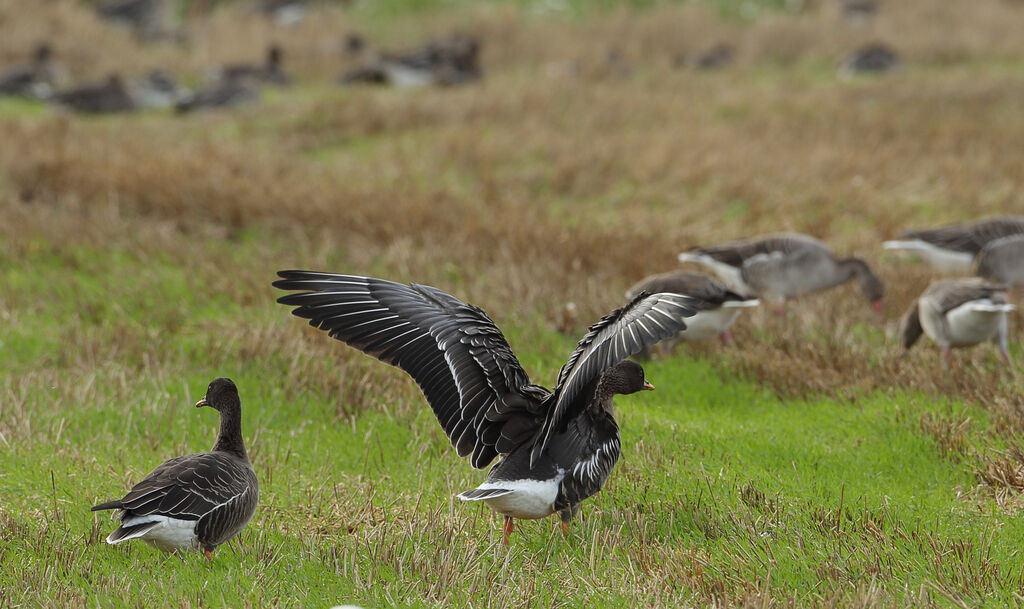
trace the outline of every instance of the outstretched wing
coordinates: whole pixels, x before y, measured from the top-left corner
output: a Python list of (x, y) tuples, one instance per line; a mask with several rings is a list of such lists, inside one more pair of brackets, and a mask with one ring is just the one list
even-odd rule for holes
[(683, 318), (695, 315), (694, 300), (686, 295), (670, 293), (647, 294), (642, 293), (626, 305), (611, 312), (591, 327), (560, 371), (553, 398), (554, 403), (547, 412), (539, 441), (533, 448), (530, 460), (535, 460), (544, 451), (551, 436), (563, 427), (565, 422), (576, 416), (582, 408), (577, 399), (584, 388), (607, 369), (648, 346), (672, 336), (686, 328)]
[(416, 284), (406, 285), (376, 278), (305, 271), (281, 271), (274, 287), (300, 291), (278, 298), (281, 304), (296, 306), (293, 313), (347, 344), (407, 372), (418, 384), (459, 456), (472, 455), (472, 466), (481, 468), (534, 434), (541, 421), (540, 404), (550, 395), (547, 390), (532, 384), (501, 332), (484, 311), (435, 288)]
[(198, 520), (219, 506), (232, 500), (249, 488), (250, 477), (246, 468), (222, 455), (215, 453), (200, 453), (170, 459), (159, 466), (144, 479), (134, 486), (123, 499), (109, 502), (95, 506), (91, 510), (120, 509), (134, 516), (157, 514), (187, 520)]

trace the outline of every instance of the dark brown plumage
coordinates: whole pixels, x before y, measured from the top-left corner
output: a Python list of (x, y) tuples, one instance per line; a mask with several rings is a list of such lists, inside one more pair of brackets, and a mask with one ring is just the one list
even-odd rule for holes
[(405, 285), (375, 278), (304, 271), (281, 271), (273, 286), (296, 292), (279, 298), (280, 303), (296, 307), (293, 313), (347, 344), (407, 372), (417, 382), (459, 456), (471, 456), (472, 466), (480, 468), (503, 456), (482, 485), (458, 496), (465, 500), (482, 500), (507, 518), (541, 518), (556, 512), (567, 522), (582, 500), (599, 491), (619, 456), (619, 435), (612, 413), (611, 396), (650, 388), (638, 363), (622, 361), (642, 348), (686, 328), (682, 318), (693, 313), (690, 297), (674, 294), (642, 295), (592, 326), (560, 371), (554, 392), (532, 383), (497, 326), (483, 311), (435, 288), (416, 284)]
[(241, 433), (241, 407), (237, 389), (231, 379), (219, 378), (210, 383), (205, 398), (196, 403), (196, 407), (209, 406), (220, 412), (220, 432), (211, 452), (194, 454), (171, 459), (158, 466), (121, 499), (102, 503), (93, 507), (92, 511), (114, 509), (120, 510), (121, 526), (107, 537), (107, 543), (114, 544), (138, 537), (164, 551), (201, 549), (210, 559), (215, 548), (235, 536), (250, 521), (258, 502), (258, 482), (245, 448)]

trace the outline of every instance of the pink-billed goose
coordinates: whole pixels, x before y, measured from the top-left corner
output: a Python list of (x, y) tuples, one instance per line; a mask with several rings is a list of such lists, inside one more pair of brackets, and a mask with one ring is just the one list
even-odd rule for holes
[(1016, 307), (1008, 303), (1004, 286), (990, 283), (980, 278), (959, 278), (933, 281), (905, 314), (900, 323), (900, 337), (904, 355), (924, 333), (942, 349), (944, 360), (948, 361), (953, 347), (968, 347), (990, 340), (997, 344), (1005, 362), (1010, 362), (1007, 340), (1007, 313)]
[(220, 432), (212, 451), (173, 458), (160, 465), (121, 499), (96, 505), (92, 511), (114, 509), (120, 510), (121, 526), (107, 537), (106, 542), (113, 545), (137, 537), (166, 552), (199, 549), (211, 560), (214, 549), (238, 534), (250, 520), (258, 503), (258, 482), (245, 448), (241, 433), (241, 405), (236, 386), (228, 378), (218, 378), (211, 382), (204, 398), (196, 403), (195, 407), (210, 406), (220, 412)]
[(976, 257), (989, 242), (1011, 235), (1024, 234), (1024, 216), (1005, 216), (988, 218), (974, 223), (953, 224), (931, 229), (903, 231), (898, 240), (887, 241), (883, 244), (886, 249), (907, 251), (918, 255), (942, 273), (951, 274), (968, 274)]
[[(696, 298), (693, 308), (698, 312), (686, 320), (686, 329), (656, 345), (670, 350), (676, 343), (698, 341), (718, 335), (726, 345), (731, 342), (730, 328), (744, 308), (756, 307), (760, 304), (759, 300), (736, 293), (722, 282), (710, 276), (682, 271), (672, 271), (647, 277), (633, 285), (626, 293), (626, 298), (631, 300), (643, 292), (652, 293), (666, 292), (683, 294)], [(642, 358), (650, 358), (652, 348), (646, 348), (637, 355)]]
[(698, 248), (679, 254), (679, 261), (699, 263), (711, 269), (735, 291), (784, 301), (788, 299), (838, 286), (856, 278), (862, 292), (876, 312), (882, 313), (881, 302), (885, 292), (884, 285), (864, 260), (856, 257), (838, 258), (824, 243), (807, 235), (792, 233), (780, 233), (763, 237)]
[(999, 283), (1015, 286), (1024, 286), (1024, 233), (1005, 237), (991, 241), (983, 248), (976, 258), (976, 265), (975, 274), (986, 279)]
[(623, 359), (685, 328), (683, 318), (693, 313), (691, 298), (674, 293), (644, 294), (593, 324), (560, 371), (554, 391), (532, 383), (497, 326), (483, 311), (433, 287), (415, 284), (406, 285), (376, 278), (305, 271), (281, 271), (274, 287), (295, 292), (281, 297), (277, 302), (294, 307), (293, 313), (351, 346), (407, 372), (417, 382), (459, 456), (470, 456), (472, 467), (482, 468), (501, 456), (482, 484), (457, 496), (464, 501), (482, 501), (504, 517), (503, 542), (507, 544), (514, 518), (539, 519), (558, 512), (564, 533), (582, 501), (601, 490), (620, 454), (619, 430), (613, 414), (613, 396), (651, 388), (640, 365)]

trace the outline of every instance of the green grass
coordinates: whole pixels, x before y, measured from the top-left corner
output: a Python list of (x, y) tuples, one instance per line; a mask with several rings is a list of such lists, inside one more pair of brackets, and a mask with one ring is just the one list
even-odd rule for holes
[[(271, 606), (324, 607), (347, 601), (374, 607), (476, 606), (485, 597), (499, 604), (566, 607), (680, 605), (701, 598), (737, 599), (756, 591), (803, 605), (840, 595), (868, 595), (877, 581), (888, 603), (949, 594), (973, 606), (1012, 604), (1024, 567), (1016, 549), (1024, 524), (984, 500), (957, 498), (975, 484), (972, 462), (946, 455), (919, 423), (923, 415), (971, 417), (980, 428), (988, 424), (985, 410), (903, 393), (877, 394), (853, 403), (822, 399), (785, 401), (751, 382), (724, 376), (712, 358), (682, 355), (646, 367), (658, 391), (617, 399), (624, 442), (623, 457), (605, 490), (587, 503), (568, 540), (560, 538), (554, 519), (520, 523), (509, 550), (499, 546), (498, 519), (480, 506), (459, 504), (452, 495), (476, 484), (484, 477), (455, 456), (415, 387), (401, 374), (310, 331), (313, 352), (295, 354), (296, 343), (276, 339), (305, 336), (304, 324), (273, 302), (271, 289), (243, 303), (187, 265), (141, 252), (34, 242), (16, 265), (4, 264), (2, 310), (16, 317), (0, 329), (7, 371), (0, 411), (0, 603), (4, 606)], [(208, 564), (201, 555), (167, 556), (138, 542), (109, 547), (101, 541), (115, 524), (88, 507), (118, 495), (166, 457), (209, 448), (216, 424), (213, 412), (191, 408), (211, 378), (220, 374), (236, 379), (243, 399), (245, 432), (261, 482), (262, 503), (251, 525)], [(573, 341), (526, 317), (505, 330), (535, 379), (548, 383)], [(254, 270), (252, 261), (286, 256), (287, 243), (264, 234), (203, 246), (200, 258), (214, 257), (239, 273), (226, 284), (273, 279)], [(339, 393), (302, 377), (308, 365), (338, 376), (373, 374), (368, 391)]]

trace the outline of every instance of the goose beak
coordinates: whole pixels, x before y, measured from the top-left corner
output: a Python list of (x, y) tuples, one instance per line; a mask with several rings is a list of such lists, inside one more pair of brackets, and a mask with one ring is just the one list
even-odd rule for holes
[(884, 316), (884, 312), (882, 300), (876, 300), (871, 303), (871, 308), (880, 316)]
[(206, 399), (205, 396), (204, 398), (196, 402), (195, 407), (209, 406), (209, 404)]
[(653, 390), (656, 388), (649, 382), (645, 381), (643, 387), (644, 390)]

